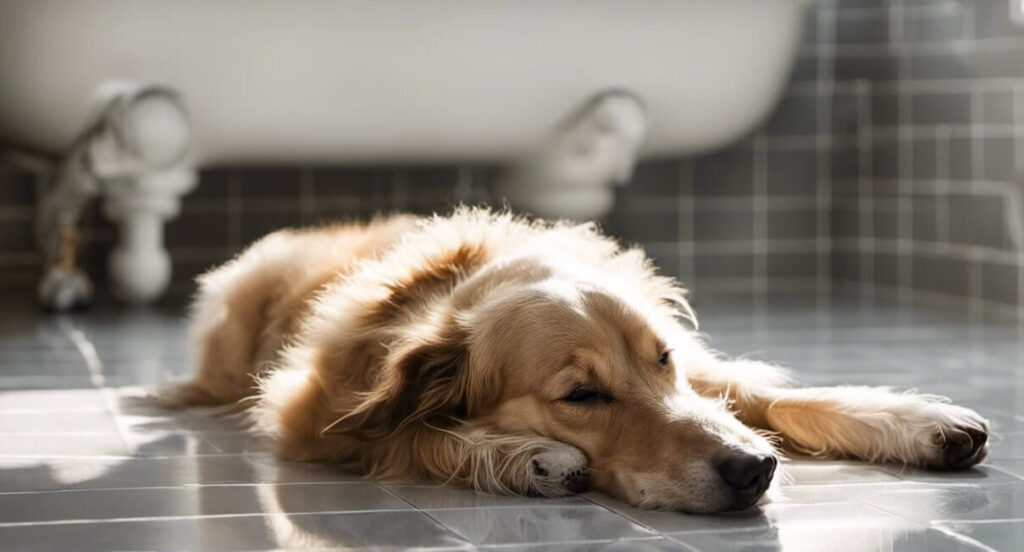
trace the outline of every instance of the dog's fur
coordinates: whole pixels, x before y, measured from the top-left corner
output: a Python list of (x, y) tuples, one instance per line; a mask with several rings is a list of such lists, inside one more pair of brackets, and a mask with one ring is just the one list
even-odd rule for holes
[(344, 464), (377, 479), (428, 479), (495, 492), (557, 496), (582, 489), (588, 476), (593, 487), (643, 507), (707, 513), (748, 506), (716, 471), (716, 460), (729, 453), (774, 454), (772, 434), (780, 446), (824, 458), (852, 458), (933, 468), (964, 468), (979, 462), (986, 453), (987, 422), (976, 413), (933, 396), (862, 387), (797, 388), (779, 368), (753, 361), (725, 359), (706, 348), (687, 322), (693, 320), (681, 286), (658, 274), (641, 249), (624, 249), (588, 224), (533, 222), (485, 210), (462, 208), (450, 216), (419, 219), (400, 215), (371, 222), (275, 232), (256, 242), (238, 257), (200, 277), (190, 330), (197, 376), (161, 395), (166, 404), (175, 406), (249, 404), (257, 428), (275, 436), (281, 457)]

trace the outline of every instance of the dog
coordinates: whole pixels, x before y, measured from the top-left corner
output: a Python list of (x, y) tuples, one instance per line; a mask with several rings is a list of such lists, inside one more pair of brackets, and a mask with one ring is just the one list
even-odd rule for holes
[(262, 238), (232, 260), (198, 278), (199, 289), (191, 313), (190, 342), (196, 371), (193, 380), (165, 389), (161, 400), (170, 407), (238, 405), (246, 408), (256, 430), (272, 435), (281, 458), (339, 464), (380, 480), (425, 479), (489, 492), (555, 497), (594, 488), (642, 508), (704, 514), (749, 508), (760, 501), (773, 480), (781, 450), (791, 450), (821, 458), (849, 458), (935, 469), (964, 469), (984, 460), (989, 423), (977, 413), (936, 396), (865, 387), (797, 387), (782, 368), (751, 360), (725, 358), (702, 343), (684, 289), (673, 279), (660, 275), (642, 249), (624, 247), (589, 224), (535, 221), (488, 209), (460, 207), (446, 217), (389, 216), (366, 223), (277, 231)]

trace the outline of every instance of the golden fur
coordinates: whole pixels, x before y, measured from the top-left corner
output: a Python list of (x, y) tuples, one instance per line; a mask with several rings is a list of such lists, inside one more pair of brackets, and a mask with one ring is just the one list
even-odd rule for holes
[(975, 413), (931, 396), (895, 393), (881, 388), (794, 388), (780, 369), (757, 362), (725, 359), (706, 348), (685, 322), (693, 317), (677, 282), (659, 275), (641, 249), (624, 249), (588, 224), (534, 222), (481, 209), (462, 208), (449, 216), (418, 219), (406, 216), (305, 230), (282, 230), (262, 238), (233, 260), (200, 277), (191, 323), (196, 378), (161, 395), (169, 406), (249, 404), (257, 429), (273, 435), (284, 458), (339, 463), (380, 479), (428, 479), (494, 492), (555, 496), (580, 490), (586, 484), (643, 507), (708, 513), (750, 505), (764, 489), (741, 496), (719, 474), (722, 457), (742, 455), (768, 458), (775, 454), (769, 433), (783, 446), (822, 457), (846, 457), (935, 468), (963, 468), (979, 462), (985, 454), (987, 422)]

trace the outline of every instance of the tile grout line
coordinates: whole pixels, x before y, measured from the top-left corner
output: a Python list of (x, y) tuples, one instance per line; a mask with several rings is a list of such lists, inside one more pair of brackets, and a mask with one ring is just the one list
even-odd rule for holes
[(386, 493), (407, 504), (416, 511), (427, 517), (439, 527), (455, 536), (470, 545), (477, 546), (473, 541), (454, 528), (451, 527), (441, 521), (434, 516), (420, 508), (413, 503), (386, 486), (375, 482), (378, 488), (382, 489)]

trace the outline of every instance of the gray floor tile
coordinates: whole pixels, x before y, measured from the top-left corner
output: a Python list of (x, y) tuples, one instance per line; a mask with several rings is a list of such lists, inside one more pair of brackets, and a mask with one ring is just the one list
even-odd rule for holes
[[(935, 471), (921, 470), (896, 466), (886, 466), (885, 469), (890, 473), (904, 480), (923, 483), (948, 484), (968, 483), (981, 484), (1003, 483), (1020, 481), (1021, 477), (1013, 474), (1011, 470), (1018, 469), (1007, 465), (1015, 460), (987, 460), (982, 464), (967, 470), (957, 471)], [(1024, 461), (1019, 465), (1024, 467)]]
[(1007, 433), (994, 435), (990, 442), (990, 450), (988, 458), (993, 460), (1004, 459), (1024, 459), (1024, 433)]
[(503, 545), (481, 546), (481, 550), (537, 552), (620, 552), (689, 552), (693, 549), (681, 543), (666, 538), (656, 537), (654, 538), (632, 539), (622, 539), (606, 541), (597, 541), (582, 543), (556, 543), (525, 545)]
[(166, 488), (62, 491), (0, 494), (0, 523), (43, 521), (62, 521), (201, 516), (233, 514), (253, 514), (280, 509), (293, 513), (338, 512), (412, 509), (409, 505), (388, 493), (374, 483), (339, 483), (335, 484), (253, 485), (221, 485)]
[[(0, 391), (0, 413), (49, 412), (107, 412), (107, 404), (102, 390), (90, 388), (91, 389), (56, 389), (4, 391)], [(7, 372), (0, 367), (0, 375)]]
[(70, 434), (74, 433), (95, 434), (107, 433), (116, 435), (119, 431), (114, 418), (110, 413), (99, 411), (85, 411), (69, 415), (64, 412), (9, 412), (0, 417), (0, 434), (9, 433), (36, 434)]
[(527, 507), (435, 510), (428, 512), (431, 516), (475, 544), (556, 543), (605, 540), (619, 538), (654, 536), (652, 532), (624, 518), (595, 505), (573, 506), (537, 506)]
[(0, 457), (13, 456), (49, 458), (67, 456), (123, 456), (131, 454), (131, 448), (119, 433), (79, 434), (72, 434), (7, 434), (0, 438)]
[(31, 551), (49, 551), (71, 547), (80, 552), (119, 550), (261, 550), (306, 548), (335, 549), (347, 547), (413, 547), (464, 548), (466, 544), (423, 514), (411, 511), (394, 512), (340, 514), (289, 514), (261, 516), (213, 517), (189, 519), (165, 519), (118, 522), (0, 526), (0, 541), (12, 550)]
[(866, 505), (849, 502), (837, 502), (817, 504), (800, 504), (776, 502), (767, 504), (758, 509), (748, 511), (709, 516), (682, 515), (675, 512), (656, 512), (640, 510), (621, 504), (601, 503), (609, 505), (611, 509), (647, 527), (666, 534), (701, 531), (730, 531), (760, 529), (802, 524), (806, 519), (814, 519), (823, 524), (841, 524), (854, 520), (871, 520), (878, 523), (905, 523), (908, 521), (892, 514)]
[(75, 489), (107, 489), (178, 486), (204, 484), (253, 483), (345, 482), (362, 481), (361, 477), (321, 465), (279, 462), (268, 456), (185, 456), (152, 458), (136, 457), (92, 459), (64, 458), (50, 461), (16, 458), (0, 458), (0, 492)]
[(992, 521), (981, 523), (940, 523), (935, 526), (947, 531), (962, 536), (971, 541), (987, 546), (990, 550), (1005, 551), (1020, 550), (1024, 539), (1024, 520), (1013, 520), (1009, 521)]
[(411, 485), (384, 485), (391, 491), (414, 506), (421, 509), (483, 508), (496, 507), (510, 507), (566, 505), (586, 505), (590, 503), (577, 496), (544, 499), (540, 500), (528, 497), (498, 495), (483, 493), (468, 489), (442, 486)]
[(812, 522), (803, 526), (782, 528), (775, 527), (749, 531), (729, 532), (689, 533), (671, 537), (701, 552), (721, 552), (818, 551), (822, 550), (859, 552), (864, 551), (896, 551), (946, 552), (979, 551), (984, 549), (936, 530), (922, 527), (881, 527), (868, 523), (836, 525), (816, 524)]
[(925, 523), (934, 520), (1024, 519), (1024, 481), (1013, 483), (1000, 483), (984, 485), (926, 485), (915, 487), (903, 487), (893, 490), (879, 490), (859, 496), (860, 501), (907, 518)]
[[(1017, 376), (1024, 363), (1024, 334), (1016, 326), (942, 309), (873, 304), (836, 296), (830, 312), (816, 311), (816, 299), (796, 296), (774, 301), (764, 313), (751, 313), (751, 303), (714, 297), (696, 300), (703, 327), (718, 349), (792, 365), (799, 380), (813, 384), (861, 383), (898, 386), (947, 395), (991, 418), (990, 458), (981, 467), (961, 472), (932, 472), (852, 462), (822, 462), (797, 456), (786, 464), (792, 484), (780, 485), (778, 499), (750, 512), (717, 516), (641, 511), (597, 493), (554, 500), (499, 496), (427, 484), (379, 485), (330, 465), (283, 462), (273, 457), (271, 444), (246, 433), (243, 420), (236, 417), (160, 410), (132, 399), (140, 390), (117, 385), (154, 385), (188, 373), (181, 315), (154, 311), (96, 312), (49, 318), (29, 310), (0, 319), (0, 542), (5, 549), (115, 549), (233, 549), (377, 547), (493, 548), (503, 550), (820, 550), (825, 542), (830, 550), (970, 550), (975, 541), (999, 550), (1016, 550), (1024, 535), (1020, 520), (1024, 515), (1024, 381)], [(103, 366), (101, 390), (68, 335), (77, 330), (94, 344)]]
[(886, 482), (897, 482), (900, 478), (887, 472), (881, 467), (865, 463), (809, 460), (800, 460), (784, 463), (783, 465), (791, 478), (794, 485), (847, 484), (881, 483)]

